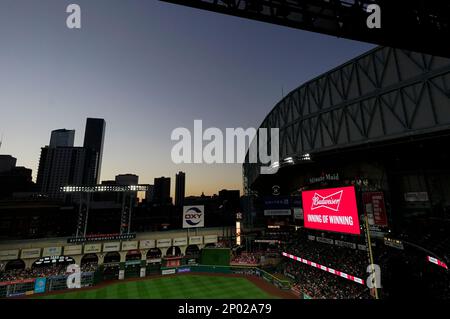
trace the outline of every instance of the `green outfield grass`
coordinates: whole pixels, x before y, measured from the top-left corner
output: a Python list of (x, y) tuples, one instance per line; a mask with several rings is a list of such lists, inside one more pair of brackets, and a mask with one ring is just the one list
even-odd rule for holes
[(59, 299), (190, 299), (194, 298), (205, 299), (228, 299), (232, 298), (241, 299), (260, 299), (277, 298), (262, 290), (253, 283), (245, 278), (218, 276), (186, 275), (165, 277), (152, 279), (113, 283), (107, 286), (80, 291), (73, 291), (50, 295), (35, 296), (34, 298)]

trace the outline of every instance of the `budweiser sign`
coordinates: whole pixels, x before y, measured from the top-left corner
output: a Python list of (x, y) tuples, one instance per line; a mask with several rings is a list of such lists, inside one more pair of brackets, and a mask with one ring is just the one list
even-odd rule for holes
[(304, 226), (307, 228), (353, 234), (360, 234), (358, 211), (355, 192), (353, 185), (348, 187), (334, 188), (317, 190), (305, 191), (302, 192), (302, 198), (304, 214)]
[(312, 203), (311, 210), (314, 210), (320, 208), (325, 208), (334, 211), (339, 211), (339, 207), (341, 200), (343, 192), (343, 190), (342, 190), (332, 194), (324, 197), (319, 194), (315, 193), (312, 199)]

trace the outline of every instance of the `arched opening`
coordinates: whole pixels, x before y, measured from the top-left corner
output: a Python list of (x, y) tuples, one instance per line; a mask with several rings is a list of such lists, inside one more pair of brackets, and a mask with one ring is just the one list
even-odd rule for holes
[(32, 264), (31, 269), (34, 277), (46, 277), (62, 275), (66, 274), (67, 270), (67, 266), (75, 263), (74, 259), (69, 256), (46, 256), (48, 257), (43, 257), (37, 260)]
[(181, 251), (180, 247), (176, 246), (172, 246), (170, 247), (169, 247), (166, 253), (166, 257), (180, 257), (181, 255)]
[(186, 262), (188, 265), (192, 265), (197, 264), (198, 260), (200, 257), (200, 250), (198, 246), (196, 245), (189, 245), (186, 249), (185, 255), (186, 257)]
[(158, 274), (160, 273), (161, 265), (161, 261), (162, 253), (160, 249), (158, 248), (152, 248), (147, 251), (146, 258), (147, 264), (146, 271), (146, 275)]
[(125, 278), (129, 278), (138, 277), (140, 276), (141, 260), (142, 255), (140, 251), (138, 250), (132, 250), (127, 252), (125, 264)]
[(20, 270), (24, 270), (25, 268), (25, 262), (21, 259), (17, 259), (15, 260), (11, 260), (7, 262), (4, 269), (5, 271)]
[(24, 261), (20, 259), (15, 259), (17, 260), (11, 260), (3, 264), (0, 265), (0, 282), (5, 281), (13, 281), (23, 277), (26, 276), (27, 270), (25, 270), (25, 263)]
[(117, 263), (121, 262), (120, 261), (120, 254), (117, 252), (109, 252), (105, 255), (104, 260), (104, 264)]
[(162, 253), (160, 249), (158, 248), (153, 248), (149, 249), (146, 256), (147, 262), (149, 262), (149, 260), (153, 260), (158, 259), (160, 260), (156, 262), (161, 262)]
[(96, 255), (97, 254), (91, 253), (83, 256), (80, 263), (81, 268), (83, 272), (92, 272), (97, 270), (98, 266), (98, 256)]
[(120, 263), (120, 254), (117, 252), (109, 252), (105, 255), (104, 260), (104, 264), (103, 275), (104, 279), (109, 280), (118, 279), (119, 277)]
[(141, 252), (137, 250), (132, 250), (128, 252), (127, 251), (126, 260), (127, 261), (132, 261), (141, 260)]
[(191, 245), (187, 246), (185, 255), (186, 255), (187, 258), (198, 258), (200, 253), (200, 250), (198, 246), (196, 245)]
[(180, 247), (176, 246), (172, 246), (167, 249), (166, 256), (165, 254), (164, 259), (163, 266), (168, 267), (177, 267), (181, 265), (182, 257), (182, 255)]

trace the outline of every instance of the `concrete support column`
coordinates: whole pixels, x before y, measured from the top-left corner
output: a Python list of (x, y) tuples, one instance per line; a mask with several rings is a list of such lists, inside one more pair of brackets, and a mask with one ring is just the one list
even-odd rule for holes
[(32, 265), (35, 261), (35, 259), (23, 259), (23, 260), (25, 263), (25, 269), (30, 269)]
[(102, 253), (98, 253), (96, 254), (98, 258), (98, 265), (102, 265), (104, 262), (104, 256), (106, 256)]
[(146, 260), (146, 258), (148, 250), (146, 249), (142, 250), (140, 250), (141, 256), (141, 260)]
[(122, 251), (124, 252), (119, 252), (120, 256), (120, 262), (125, 262), (126, 260), (127, 251)]
[(83, 256), (81, 255), (77, 255), (73, 256), (74, 257), (70, 256), (74, 259), (76, 265), (81, 266), (81, 260)]

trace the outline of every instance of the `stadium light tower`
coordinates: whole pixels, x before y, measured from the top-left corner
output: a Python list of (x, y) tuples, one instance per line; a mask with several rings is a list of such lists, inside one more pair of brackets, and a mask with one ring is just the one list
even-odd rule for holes
[[(79, 212), (76, 236), (78, 238), (82, 232), (84, 238), (86, 236), (91, 196), (92, 193), (113, 192), (117, 192), (122, 193), (122, 201), (120, 234), (127, 232), (129, 235), (131, 228), (132, 200), (134, 195), (141, 191), (148, 191), (148, 185), (96, 185), (94, 186), (67, 186), (61, 187), (61, 192), (80, 194)], [(83, 210), (82, 196), (84, 194), (86, 195), (85, 208)], [(127, 194), (129, 197), (129, 203), (128, 208), (125, 204), (125, 201)]]

